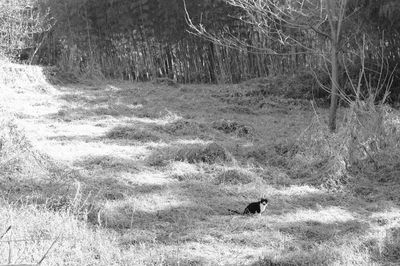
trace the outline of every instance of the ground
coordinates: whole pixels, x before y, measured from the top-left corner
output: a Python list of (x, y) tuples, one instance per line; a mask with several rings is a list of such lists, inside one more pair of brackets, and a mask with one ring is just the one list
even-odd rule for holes
[[(254, 90), (236, 85), (184, 85), (149, 83), (131, 83), (115, 81), (87, 81), (80, 84), (50, 85), (40, 68), (11, 65), (3, 68), (0, 77), (2, 122), (1, 168), (0, 247), (0, 264), (37, 263), (42, 260), (42, 265), (398, 265), (400, 261), (400, 213), (397, 183), (364, 182), (357, 190), (352, 188), (353, 180), (339, 188), (327, 186), (323, 176), (315, 174), (302, 161), (312, 160), (302, 153), (300, 145), (316, 122), (324, 123), (327, 111), (304, 101), (261, 95)], [(227, 209), (243, 210), (247, 203), (266, 197), (271, 201), (264, 215), (243, 216), (230, 214)]]

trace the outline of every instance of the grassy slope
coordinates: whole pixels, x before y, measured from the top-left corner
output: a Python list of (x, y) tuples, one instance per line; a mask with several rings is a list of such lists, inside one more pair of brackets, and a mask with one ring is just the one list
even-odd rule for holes
[[(15, 123), (24, 132), (2, 130), (3, 143), (11, 143), (7, 153), (2, 154), (2, 185), (3, 203), (0, 207), (0, 237), (9, 225), (13, 227), (0, 241), (0, 263), (31, 263), (39, 261), (50, 245), (57, 239), (42, 265), (302, 265), (347, 265), (398, 264), (400, 257), (399, 231), (400, 213), (398, 205), (384, 197), (357, 197), (350, 191), (333, 191), (306, 184), (315, 177), (300, 175), (299, 165), (293, 165), (287, 155), (299, 138), (304, 135), (314, 116), (314, 112), (308, 105), (275, 98), (266, 98), (261, 104), (250, 96), (240, 95), (241, 89), (235, 86), (182, 85), (178, 88), (157, 84), (133, 84), (113, 82), (99, 84), (52, 87), (39, 78), (41, 74), (39, 69), (21, 68), (15, 78), (4, 68), (1, 92), (3, 114), (12, 118), (13, 122), (1, 121), (4, 129), (12, 128)], [(240, 210), (249, 202), (259, 199), (262, 195), (272, 200), (267, 212), (264, 216), (245, 217), (228, 214), (227, 208)], [(22, 162), (15, 162), (7, 158), (23, 158)], [(374, 187), (376, 194), (387, 191)], [(323, 118), (325, 110), (318, 110)]]

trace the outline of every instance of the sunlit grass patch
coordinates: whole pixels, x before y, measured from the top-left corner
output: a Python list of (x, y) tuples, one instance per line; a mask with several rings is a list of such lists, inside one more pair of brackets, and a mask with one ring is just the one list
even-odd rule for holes
[(124, 172), (120, 173), (120, 178), (126, 182), (133, 185), (162, 185), (167, 184), (171, 182), (171, 180), (167, 178), (168, 174), (165, 173), (160, 171), (152, 171), (144, 169), (142, 169), (142, 171), (136, 173), (132, 173)]
[(145, 191), (141, 193), (137, 193), (131, 197), (120, 201), (106, 201), (99, 212), (99, 220), (102, 225), (108, 228), (121, 229), (135, 228), (138, 229), (149, 229), (157, 225), (166, 229), (164, 230), (169, 230), (176, 231), (179, 222), (183, 223), (187, 220), (191, 220), (200, 215), (204, 216), (206, 214), (193, 207), (190, 207), (189, 203), (181, 200), (178, 200), (176, 195), (173, 195), (171, 191), (166, 186), (164, 194), (158, 187), (155, 188), (151, 187), (152, 191)]
[[(49, 251), (43, 261), (42, 265), (85, 265), (89, 264), (98, 265), (104, 264), (110, 265), (122, 263), (122, 253), (114, 236), (105, 232), (91, 230), (85, 223), (77, 220), (76, 218), (64, 211), (56, 212), (51, 212), (44, 209), (32, 206), (22, 206), (18, 207), (11, 205), (6, 205), (2, 204), (0, 211), (0, 222), (2, 235), (10, 225), (10, 231), (3, 236), (3, 240), (7, 240), (11, 242), (0, 242), (0, 263), (5, 264), (13, 263), (22, 264), (35, 264)], [(48, 248), (53, 244), (52, 249)]]
[(202, 180), (209, 179), (208, 176), (199, 165), (193, 164), (191, 164), (187, 162), (177, 161), (172, 161), (174, 162), (169, 163), (167, 167), (166, 168), (166, 172), (169, 173), (171, 178), (174, 179), (181, 181), (198, 180)]
[(130, 160), (139, 159), (145, 157), (149, 152), (146, 146), (142, 145), (135, 146), (135, 149), (127, 145), (120, 145), (113, 143), (95, 142), (79, 141), (75, 140), (67, 144), (63, 142), (53, 141), (48, 141), (40, 143), (39, 147), (41, 151), (45, 152), (53, 158), (65, 163), (72, 164), (77, 161), (81, 160), (86, 157), (91, 156), (106, 156), (116, 154), (120, 157)]
[(106, 135), (107, 138), (114, 139), (119, 139), (132, 140), (144, 142), (155, 142), (160, 140), (160, 136), (159, 136), (152, 132), (146, 129), (133, 126), (117, 126), (109, 131)]

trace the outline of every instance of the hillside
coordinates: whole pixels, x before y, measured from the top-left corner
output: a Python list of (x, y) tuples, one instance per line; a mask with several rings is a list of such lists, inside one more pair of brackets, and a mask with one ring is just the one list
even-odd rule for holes
[[(394, 152), (388, 158), (381, 155), (360, 161), (360, 170), (346, 169), (341, 158), (343, 131), (331, 137), (324, 126), (328, 111), (307, 101), (259, 94), (256, 87), (248, 85), (180, 85), (163, 82), (133, 83), (115, 81), (87, 82), (80, 84), (51, 85), (41, 67), (2, 64), (0, 68), (0, 148), (1, 203), (0, 208), (0, 264), (37, 263), (43, 259), (41, 265), (398, 265), (400, 261), (400, 209), (399, 154)], [(251, 216), (232, 215), (227, 209), (243, 210), (245, 205), (266, 196), (270, 201), (266, 214)], [(385, 117), (398, 137), (400, 122), (398, 111), (392, 109)], [(340, 117), (344, 129), (349, 108), (341, 108)]]

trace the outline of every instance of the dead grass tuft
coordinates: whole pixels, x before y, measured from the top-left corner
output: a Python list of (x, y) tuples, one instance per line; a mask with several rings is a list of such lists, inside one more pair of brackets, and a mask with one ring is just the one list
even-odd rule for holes
[(395, 263), (399, 263), (400, 261), (400, 228), (396, 227), (398, 228), (391, 228), (386, 231), (386, 235), (383, 241), (382, 245), (378, 254), (381, 260), (388, 262)]
[(231, 184), (235, 185), (242, 184), (247, 184), (252, 182), (256, 180), (256, 178), (254, 174), (248, 171), (242, 169), (234, 168), (233, 169), (229, 169), (225, 170), (221, 173), (215, 177), (214, 182), (217, 184)]
[(171, 174), (171, 178), (175, 179), (182, 182), (183, 181), (192, 181), (197, 180), (197, 181), (201, 180), (205, 180), (204, 175), (199, 173), (184, 173), (180, 174), (176, 173), (172, 175)]
[(171, 161), (178, 161), (192, 163), (204, 163), (211, 164), (227, 162), (232, 160), (230, 155), (223, 146), (214, 142), (206, 145), (193, 144), (175, 147), (169, 147), (157, 150), (152, 155), (148, 157), (147, 161), (150, 166), (165, 166)]
[(205, 134), (208, 129), (207, 125), (191, 120), (181, 119), (168, 124), (167, 124), (163, 126), (157, 126), (156, 129), (160, 131), (162, 131), (175, 136), (192, 136), (201, 137), (201, 136), (205, 137)]
[(10, 240), (9, 244), (0, 243), (0, 263), (3, 264), (17, 263), (19, 265), (25, 264), (36, 265), (49, 248), (54, 241), (53, 247), (49, 251), (41, 264), (46, 265), (65, 265), (66, 263), (70, 265), (119, 265), (123, 264), (123, 256), (114, 237), (109, 233), (91, 230), (85, 223), (78, 220), (64, 211), (55, 212), (36, 207), (23, 205), (19, 207), (11, 205), (6, 205), (2, 203), (0, 210), (0, 224), (2, 225), (1, 232), (5, 232), (6, 227), (11, 226), (11, 229), (5, 237)]
[(181, 258), (178, 256), (172, 257), (174, 256), (170, 256), (163, 259), (163, 260), (160, 264), (160, 265), (171, 266), (181, 265), (196, 266), (206, 265), (207, 264), (205, 260), (201, 258), (190, 258), (192, 259), (185, 258)]
[(282, 170), (286, 170), (288, 166), (288, 157), (278, 154), (275, 149), (274, 145), (253, 145), (246, 147), (241, 147), (234, 152), (235, 157), (240, 161), (245, 164), (250, 164), (261, 167), (267, 167), (268, 170), (271, 166), (279, 168)]
[(158, 119), (162, 118), (168, 115), (168, 112), (164, 110), (159, 110), (159, 108), (153, 108), (145, 107), (147, 108), (143, 108), (136, 110), (133, 112), (135, 117), (141, 118)]
[(178, 150), (174, 159), (177, 161), (186, 161), (190, 163), (196, 163), (201, 162), (209, 164), (213, 164), (219, 162), (224, 162), (229, 160), (229, 156), (226, 150), (220, 145), (216, 143), (211, 143), (205, 146), (195, 145), (184, 147)]
[(221, 107), (218, 109), (223, 113), (236, 113), (241, 114), (254, 115), (258, 113), (256, 112), (249, 107), (237, 105), (231, 105), (227, 106)]
[(16, 124), (13, 120), (5, 118), (7, 119), (0, 120), (0, 178), (5, 178), (8, 180), (15, 180), (13, 179), (21, 180), (25, 178), (30, 179), (44, 177), (48, 174), (48, 167), (52, 167), (52, 164), (48, 158), (44, 156), (34, 149), (30, 141), (26, 137), (24, 133)]
[(271, 149), (266, 146), (257, 147), (253, 146), (251, 147), (246, 148), (239, 152), (238, 156), (253, 164), (260, 165), (265, 165), (269, 162), (267, 161), (274, 156), (272, 152), (271, 154)]
[[(325, 98), (328, 96), (327, 92), (320, 88), (320, 85), (311, 71), (302, 69), (295, 75), (290, 76), (286, 75), (280, 75), (263, 78), (254, 79), (244, 82), (244, 89), (247, 90), (252, 89), (246, 94), (251, 95), (260, 95), (265, 96), (269, 95), (278, 96), (283, 96), (286, 98), (302, 99)], [(329, 76), (320, 70), (317, 74), (320, 82), (325, 85), (329, 85)]]
[(222, 120), (218, 121), (214, 121), (211, 126), (215, 129), (220, 131), (226, 134), (231, 134), (233, 133), (239, 137), (253, 136), (254, 134), (254, 130), (251, 126), (245, 125), (236, 121), (226, 120)]
[(155, 142), (160, 140), (160, 137), (152, 132), (146, 129), (130, 126), (117, 126), (109, 131), (106, 135), (107, 138), (114, 139), (119, 139), (132, 140), (144, 142)]
[(98, 168), (103, 169), (107, 169), (119, 171), (135, 171), (138, 169), (136, 163), (130, 160), (122, 158), (111, 156), (105, 155), (103, 156), (89, 156), (84, 158), (80, 161), (74, 163), (75, 166), (79, 166), (89, 170), (93, 170)]
[(153, 84), (160, 84), (174, 87), (178, 88), (179, 86), (179, 84), (175, 81), (169, 78), (165, 78), (166, 77), (162, 78), (157, 78), (152, 81)]

